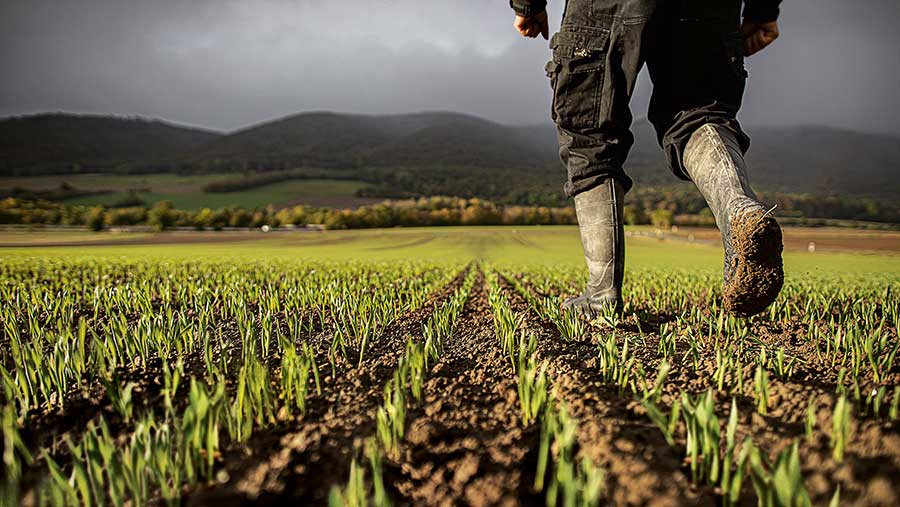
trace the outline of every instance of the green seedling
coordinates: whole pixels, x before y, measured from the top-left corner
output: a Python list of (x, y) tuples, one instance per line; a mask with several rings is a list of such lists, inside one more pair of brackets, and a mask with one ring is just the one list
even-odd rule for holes
[(364, 469), (359, 466), (355, 458), (352, 461), (347, 484), (343, 489), (333, 485), (329, 495), (328, 502), (328, 507), (368, 507), (368, 501), (365, 483), (365, 474)]
[(758, 364), (754, 376), (754, 397), (756, 401), (757, 413), (765, 416), (767, 413), (769, 402), (769, 379), (768, 374), (762, 364)]
[(714, 411), (713, 390), (708, 390), (705, 394), (693, 400), (687, 393), (682, 393), (681, 402), (686, 434), (686, 451), (690, 466), (693, 483), (704, 481), (714, 485), (719, 481), (720, 467), (720, 456), (719, 452), (720, 440), (720, 425)]
[(811, 398), (808, 404), (805, 414), (805, 434), (808, 442), (812, 443), (814, 439), (814, 431), (817, 420), (817, 404), (815, 398)]
[(900, 415), (900, 386), (895, 386), (893, 393), (892, 400), (888, 416), (893, 421), (898, 420), (898, 415)]
[(805, 487), (800, 465), (798, 445), (796, 442), (789, 448), (781, 452), (773, 463), (748, 441), (744, 444), (750, 449), (749, 453), (750, 475), (759, 500), (760, 507), (809, 507), (811, 503), (808, 493)]
[[(575, 455), (578, 424), (576, 420), (570, 417), (564, 404), (557, 410), (549, 403), (542, 417), (541, 437), (535, 487), (539, 491), (545, 491), (546, 505), (553, 507), (558, 505), (580, 507), (593, 507), (600, 504), (605, 482), (605, 471), (597, 466), (587, 457), (578, 460)], [(549, 473), (549, 482), (545, 481)]]
[(832, 416), (832, 430), (830, 440), (830, 445), (833, 451), (832, 456), (836, 462), (842, 462), (846, 447), (849, 441), (851, 422), (852, 421), (851, 408), (845, 396), (842, 395), (838, 400), (835, 406)]
[(744, 476), (744, 472), (747, 455), (744, 451), (737, 457), (736, 466), (732, 468), (735, 461), (735, 438), (738, 421), (738, 412), (736, 400), (733, 397), (728, 423), (726, 427), (726, 449), (721, 471), (720, 488), (722, 493), (723, 505), (727, 507), (738, 505)]
[(20, 423), (17, 417), (13, 406), (8, 405), (3, 407), (0, 413), (0, 435), (2, 444), (2, 456), (3, 470), (0, 474), (0, 498), (4, 505), (17, 505), (19, 501), (19, 489), (24, 469), (32, 463), (33, 459), (32, 455), (22, 440), (20, 433)]
[(519, 366), (518, 393), (523, 422), (526, 426), (534, 421), (542, 411), (548, 399), (548, 381), (546, 373), (547, 366), (545, 362), (541, 364), (539, 369), (533, 356), (526, 359), (521, 357)]
[(651, 420), (661, 431), (667, 443), (671, 446), (675, 445), (674, 435), (679, 419), (681, 409), (681, 405), (678, 403), (673, 404), (671, 413), (667, 418), (651, 399), (645, 399), (640, 402)]
[(388, 455), (393, 456), (398, 452), (400, 443), (405, 433), (406, 404), (404, 382), (404, 372), (396, 371), (391, 381), (385, 386), (383, 406), (378, 408), (376, 416), (377, 428), (376, 432), (380, 445)]

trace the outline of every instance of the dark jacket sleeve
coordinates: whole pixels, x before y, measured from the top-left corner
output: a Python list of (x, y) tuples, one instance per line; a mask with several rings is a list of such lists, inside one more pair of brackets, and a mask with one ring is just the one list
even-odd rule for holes
[(780, 13), (779, 6), (782, 0), (745, 0), (744, 14), (744, 18), (754, 22), (769, 22), (777, 20)]
[(528, 17), (545, 11), (546, 7), (546, 0), (510, 0), (510, 5), (519, 16)]

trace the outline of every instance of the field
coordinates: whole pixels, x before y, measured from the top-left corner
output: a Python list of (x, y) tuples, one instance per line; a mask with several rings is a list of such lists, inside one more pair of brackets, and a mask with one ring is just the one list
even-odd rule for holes
[(853, 251), (865, 242), (822, 242), (834, 251), (807, 251), (812, 231), (786, 231), (786, 289), (767, 313), (748, 320), (729, 318), (719, 310), (721, 250), (702, 241), (652, 239), (648, 230), (629, 230), (624, 313), (585, 322), (558, 310), (561, 299), (578, 291), (584, 279), (575, 227), (507, 227), (270, 233), (114, 234), (0, 232), (0, 289), (3, 299), (0, 344), (0, 442), (4, 464), (0, 486), (1, 505), (285, 505), (764, 505), (898, 505), (900, 466), (900, 337), (900, 255), (886, 247)]
[(206, 207), (213, 209), (226, 207), (263, 208), (270, 204), (278, 206), (284, 205), (303, 204), (312, 206), (357, 207), (377, 200), (354, 197), (356, 191), (367, 186), (364, 182), (341, 180), (293, 180), (270, 184), (247, 190), (224, 193), (205, 193), (202, 188), (207, 184), (235, 178), (236, 175), (195, 175), (187, 176), (172, 174), (126, 175), (93, 174), (29, 177), (0, 177), (0, 189), (22, 188), (36, 191), (57, 189), (64, 182), (79, 190), (86, 191), (111, 191), (106, 193), (77, 197), (64, 201), (69, 204), (96, 205), (113, 205), (127, 196), (130, 190), (148, 205), (165, 200), (171, 201), (177, 209), (194, 210)]

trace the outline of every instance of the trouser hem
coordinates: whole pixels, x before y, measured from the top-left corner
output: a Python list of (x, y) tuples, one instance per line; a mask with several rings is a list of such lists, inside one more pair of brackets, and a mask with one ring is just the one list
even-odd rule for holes
[(600, 185), (608, 179), (613, 178), (620, 182), (626, 194), (633, 186), (633, 181), (618, 165), (609, 165), (607, 166), (597, 166), (590, 168), (590, 175), (585, 177), (580, 177), (575, 181), (570, 180), (565, 183), (564, 191), (568, 198), (573, 198), (579, 194), (593, 189)]

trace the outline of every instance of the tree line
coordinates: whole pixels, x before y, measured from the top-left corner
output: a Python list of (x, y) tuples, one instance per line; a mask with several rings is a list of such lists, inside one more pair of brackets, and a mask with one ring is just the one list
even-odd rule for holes
[[(251, 209), (228, 207), (217, 209), (184, 210), (175, 208), (170, 201), (162, 201), (149, 206), (141, 205), (118, 207), (71, 205), (43, 200), (8, 198), (0, 200), (0, 224), (15, 225), (55, 225), (82, 226), (97, 231), (113, 227), (150, 226), (158, 230), (189, 227), (199, 230), (221, 230), (227, 228), (249, 228), (317, 225), (329, 229), (350, 229), (425, 226), (494, 225), (575, 225), (577, 221), (574, 209), (568, 206), (527, 206), (512, 204), (498, 204), (485, 199), (437, 196), (387, 201), (354, 209), (338, 209), (301, 206), (278, 208), (273, 206)], [(624, 218), (627, 225), (652, 225), (665, 229), (674, 225), (714, 227), (716, 221), (705, 205), (693, 207), (665, 199), (661, 201), (651, 197), (645, 202), (638, 191), (624, 208)], [(826, 225), (861, 226), (859, 222), (793, 216), (779, 208), (776, 215), (785, 222), (800, 225)], [(867, 224), (866, 227), (897, 229), (896, 224)]]
[(112, 227), (147, 226), (162, 230), (178, 227), (189, 227), (199, 230), (221, 230), (227, 228), (246, 228), (318, 225), (328, 229), (352, 229), (408, 226), (499, 225), (563, 225), (576, 223), (574, 209), (567, 207), (502, 206), (485, 200), (442, 197), (403, 200), (387, 200), (381, 203), (353, 209), (316, 208), (303, 205), (279, 209), (272, 206), (254, 209), (231, 207), (216, 209), (178, 210), (168, 201), (159, 202), (149, 207), (140, 206), (117, 208), (98, 206), (69, 205), (45, 201), (36, 201), (8, 198), (0, 201), (0, 224), (17, 225), (56, 225), (83, 226), (96, 231)]

